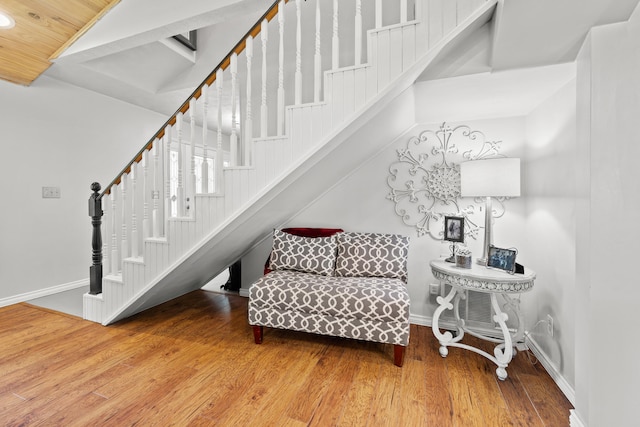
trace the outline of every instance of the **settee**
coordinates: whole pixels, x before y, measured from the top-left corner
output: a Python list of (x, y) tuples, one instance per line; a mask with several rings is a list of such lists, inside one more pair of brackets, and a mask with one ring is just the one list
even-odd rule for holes
[(344, 232), (338, 229), (286, 229), (274, 231), (272, 250), (268, 262), (268, 273), (252, 284), (249, 293), (248, 320), (253, 329), (256, 344), (262, 344), (264, 326), (390, 344), (394, 345), (394, 364), (402, 367), (404, 351), (409, 341), (409, 311), (410, 301), (406, 286), (407, 280), (407, 261), (409, 238), (401, 235)]

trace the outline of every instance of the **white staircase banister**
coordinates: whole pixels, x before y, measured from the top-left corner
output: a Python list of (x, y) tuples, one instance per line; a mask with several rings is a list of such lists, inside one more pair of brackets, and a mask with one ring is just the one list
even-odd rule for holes
[[(120, 175), (100, 196), (109, 194), (104, 203), (113, 216), (104, 223), (112, 244), (104, 244), (104, 253), (110, 255), (105, 298), (104, 319), (109, 322), (138, 305), (136, 300), (164, 290), (184, 281), (169, 282), (174, 270), (182, 270), (201, 245), (207, 245), (262, 198), (279, 188), (294, 168), (305, 167), (310, 157), (347, 128), (371, 119), (372, 104), (389, 101), (392, 91), (404, 86), (412, 74), (428, 56), (418, 45), (422, 35), (430, 34), (420, 24), (426, 18), (437, 21), (439, 13), (424, 16), (422, 3), (429, 4), (427, 10), (445, 11), (444, 3), (458, 0), (390, 0), (384, 3), (384, 28), (382, 2), (377, 0), (344, 2), (338, 17), (338, 0), (310, 3), (295, 0), (296, 25), (285, 26), (285, 0), (279, 0), (247, 34), (192, 94)], [(196, 194), (196, 156), (201, 148), (204, 155), (202, 166), (202, 194)], [(253, 69), (253, 39), (260, 35), (262, 46), (262, 62)], [(252, 105), (260, 105), (259, 138), (254, 138)], [(190, 114), (190, 143), (185, 144), (183, 130), (184, 114)], [(302, 15), (315, 18), (315, 27), (302, 34)], [(425, 38), (425, 45), (435, 40), (441, 46), (449, 42), (446, 30), (433, 39)], [(312, 61), (314, 65), (313, 78), (303, 80), (302, 68)], [(315, 45), (313, 57), (303, 57), (303, 48)], [(254, 99), (252, 95), (252, 79), (262, 86)], [(238, 71), (239, 60), (246, 60), (246, 76)], [(278, 41), (268, 45), (268, 25)], [(312, 94), (314, 103), (302, 104), (303, 98)], [(338, 22), (353, 24), (353, 28), (338, 28)], [(152, 202), (151, 225), (148, 218), (148, 202)], [(470, 9), (466, 2), (462, 7), (456, 3), (454, 10)], [(321, 39), (333, 41), (322, 50)], [(225, 154), (230, 154), (230, 167), (225, 167)], [(215, 144), (208, 129), (215, 126)], [(395, 24), (386, 13), (391, 6)], [(323, 10), (328, 24), (321, 28)], [(295, 62), (291, 51), (295, 34)], [(365, 58), (361, 49), (364, 42), (368, 50)], [(340, 52), (340, 35), (346, 51)], [(196, 286), (201, 277), (185, 286)], [(143, 213), (142, 234), (138, 223)], [(322, 70), (322, 53), (327, 64)], [(209, 90), (214, 83), (215, 97)], [(225, 77), (230, 82), (225, 89)]]

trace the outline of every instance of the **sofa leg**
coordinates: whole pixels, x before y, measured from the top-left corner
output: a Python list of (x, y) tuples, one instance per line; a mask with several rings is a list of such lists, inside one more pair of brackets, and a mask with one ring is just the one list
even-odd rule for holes
[(263, 339), (263, 326), (255, 325), (251, 326), (253, 327), (254, 340), (256, 344), (261, 344)]
[(398, 345), (394, 345), (394, 364), (399, 367), (403, 367), (403, 359), (405, 348), (404, 346)]

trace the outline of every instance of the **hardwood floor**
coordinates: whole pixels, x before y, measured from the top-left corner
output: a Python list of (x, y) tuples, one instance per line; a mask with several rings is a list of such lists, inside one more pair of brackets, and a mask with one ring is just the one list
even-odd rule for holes
[(430, 328), (412, 325), (410, 342), (402, 369), (393, 365), (393, 346), (264, 328), (264, 344), (254, 345), (252, 331), (247, 322), (247, 298), (198, 290), (109, 327), (23, 303), (0, 308), (0, 424), (6, 426), (127, 426), (131, 425), (258, 426), (490, 426), (568, 426), (570, 404), (540, 364), (531, 364), (526, 353), (519, 353), (508, 369), (509, 377), (504, 383), (496, 379), (494, 366), (484, 358), (462, 349), (451, 349), (448, 358), (442, 359)]

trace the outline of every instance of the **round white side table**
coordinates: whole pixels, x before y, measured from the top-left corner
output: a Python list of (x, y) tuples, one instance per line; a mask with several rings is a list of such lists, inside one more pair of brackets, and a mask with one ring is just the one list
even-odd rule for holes
[[(531, 290), (534, 284), (535, 272), (529, 269), (525, 269), (524, 274), (510, 274), (504, 271), (475, 264), (470, 269), (457, 267), (455, 264), (446, 262), (442, 259), (430, 261), (431, 270), (435, 278), (447, 284), (451, 285), (451, 289), (445, 297), (440, 296), (436, 299), (439, 305), (434, 314), (432, 328), (434, 335), (440, 343), (439, 353), (445, 358), (448, 354), (448, 347), (456, 347), (470, 350), (487, 358), (497, 365), (496, 374), (500, 380), (505, 380), (507, 376), (506, 369), (513, 356), (513, 345), (523, 338), (524, 330), (524, 324), (519, 305), (519, 294)], [(499, 326), (502, 333), (502, 338), (494, 338), (469, 329), (459, 314), (459, 303), (461, 299), (466, 299), (468, 291), (483, 292), (489, 294), (494, 315), (493, 319)], [(460, 342), (466, 333), (497, 344), (492, 355), (480, 349)], [(439, 325), (440, 316), (446, 310), (453, 310), (455, 316), (457, 332), (455, 336), (449, 331), (441, 332)], [(518, 326), (515, 333), (510, 332), (506, 324), (509, 316), (502, 310), (497, 298), (500, 294), (512, 313), (516, 316)]]

